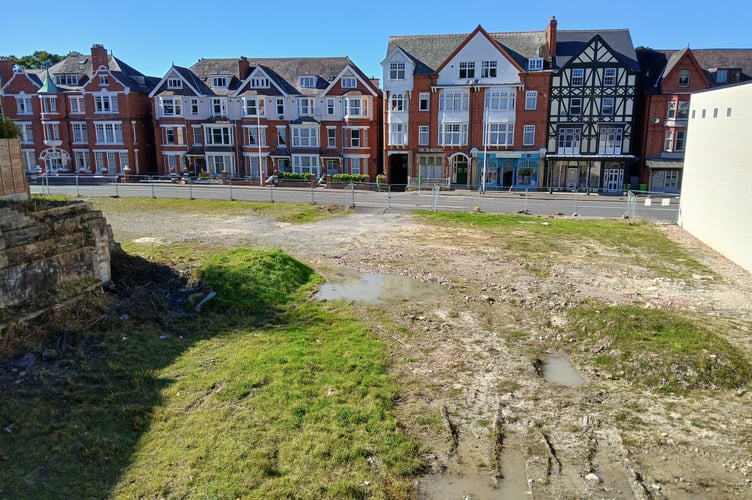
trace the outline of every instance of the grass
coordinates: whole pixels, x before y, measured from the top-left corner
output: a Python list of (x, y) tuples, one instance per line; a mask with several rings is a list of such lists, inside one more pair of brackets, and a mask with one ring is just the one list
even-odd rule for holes
[(450, 228), (469, 227), (482, 232), (484, 239), (492, 238), (495, 245), (518, 254), (539, 277), (545, 276), (546, 270), (541, 267), (541, 260), (549, 263), (558, 259), (565, 262), (570, 253), (595, 259), (613, 258), (625, 263), (643, 267), (670, 278), (689, 278), (695, 273), (710, 275), (715, 274), (651, 224), (609, 219), (586, 219), (543, 218), (520, 215), (503, 215), (479, 213), (419, 211), (422, 218), (438, 226)]
[(208, 215), (215, 215), (234, 216), (251, 214), (272, 217), (283, 222), (298, 223), (314, 222), (328, 217), (349, 214), (349, 209), (340, 206), (328, 205), (272, 203), (219, 200), (203, 200), (124, 197), (120, 198), (106, 197), (93, 197), (86, 200), (92, 203), (95, 209), (100, 210), (106, 214), (114, 212), (137, 213), (161, 213), (167, 211)]
[[(398, 386), (387, 373), (387, 348), (344, 304), (311, 302), (306, 299), (317, 278), (311, 270), (278, 251), (238, 249), (208, 260), (200, 273), (216, 287), (229, 280), (238, 285), (222, 289), (218, 310), (200, 315), (170, 313), (163, 308), (127, 320), (112, 314), (95, 328), (71, 332), (77, 342), (57, 369), (37, 368), (33, 384), (21, 375), (4, 380), (0, 420), (5, 431), (0, 434), (0, 496), (19, 498), (89, 498), (198, 497), (221, 498), (398, 498), (414, 494), (413, 476), (423, 468), (419, 444), (404, 434), (392, 412)], [(128, 265), (146, 266), (134, 258)]]
[(569, 311), (570, 326), (588, 352), (595, 348), (599, 353), (592, 358), (600, 370), (616, 374), (636, 385), (667, 393), (686, 393), (693, 390), (706, 389), (736, 389), (748, 386), (752, 381), (752, 365), (739, 350), (700, 320), (688, 318), (680, 313), (655, 309), (645, 309), (633, 306), (603, 306), (591, 305)]

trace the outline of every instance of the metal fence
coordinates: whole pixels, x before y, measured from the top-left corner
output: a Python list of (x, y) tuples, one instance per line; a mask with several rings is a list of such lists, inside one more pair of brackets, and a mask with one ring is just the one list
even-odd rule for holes
[(451, 187), (436, 185), (417, 188), (413, 186), (377, 183), (321, 184), (314, 182), (283, 182), (260, 185), (257, 180), (227, 178), (219, 179), (204, 179), (192, 177), (128, 176), (110, 176), (42, 175), (29, 180), (33, 194), (57, 194), (75, 196), (120, 196), (162, 198), (180, 198), (214, 200), (327, 204), (366, 208), (384, 212), (389, 211), (431, 210), (436, 211), (468, 211), (492, 213), (516, 213), (543, 216), (597, 217), (657, 220), (667, 222), (677, 222), (679, 195), (653, 192), (631, 191), (616, 193), (604, 193), (591, 190), (558, 191), (550, 190), (511, 190), (482, 192), (472, 187)]

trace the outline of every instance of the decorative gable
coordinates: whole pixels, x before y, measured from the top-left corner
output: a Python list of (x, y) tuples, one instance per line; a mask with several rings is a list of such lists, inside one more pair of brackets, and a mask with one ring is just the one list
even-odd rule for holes
[(382, 62), (383, 74), (383, 84), (385, 89), (390, 91), (401, 90), (409, 90), (413, 88), (413, 81), (416, 65), (412, 59), (401, 49), (396, 49)]
[(590, 42), (580, 53), (569, 61), (568, 65), (572, 66), (581, 65), (585, 65), (590, 66), (596, 64), (605, 64), (622, 65), (622, 63), (609, 46), (597, 35)]
[(523, 70), (512, 61), (498, 44), (490, 38), (486, 32), (478, 27), (438, 69), (437, 85), (501, 84), (520, 83), (519, 73)]

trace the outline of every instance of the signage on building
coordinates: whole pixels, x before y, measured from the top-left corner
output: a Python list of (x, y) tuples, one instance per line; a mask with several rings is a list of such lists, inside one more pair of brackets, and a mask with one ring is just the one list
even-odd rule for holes
[(444, 149), (440, 148), (418, 148), (418, 152), (421, 153), (442, 153)]

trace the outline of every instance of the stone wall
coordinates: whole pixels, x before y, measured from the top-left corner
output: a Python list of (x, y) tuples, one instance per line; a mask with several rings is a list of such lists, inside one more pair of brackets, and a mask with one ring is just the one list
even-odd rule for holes
[(110, 281), (110, 245), (112, 241), (111, 230), (101, 212), (93, 210), (90, 204), (81, 202), (69, 203), (68, 202), (0, 202), (0, 323), (10, 319), (9, 308), (26, 314), (78, 295), (83, 291)]
[(0, 139), (0, 199), (27, 200), (30, 198), (29, 190), (24, 167), (19, 139)]

